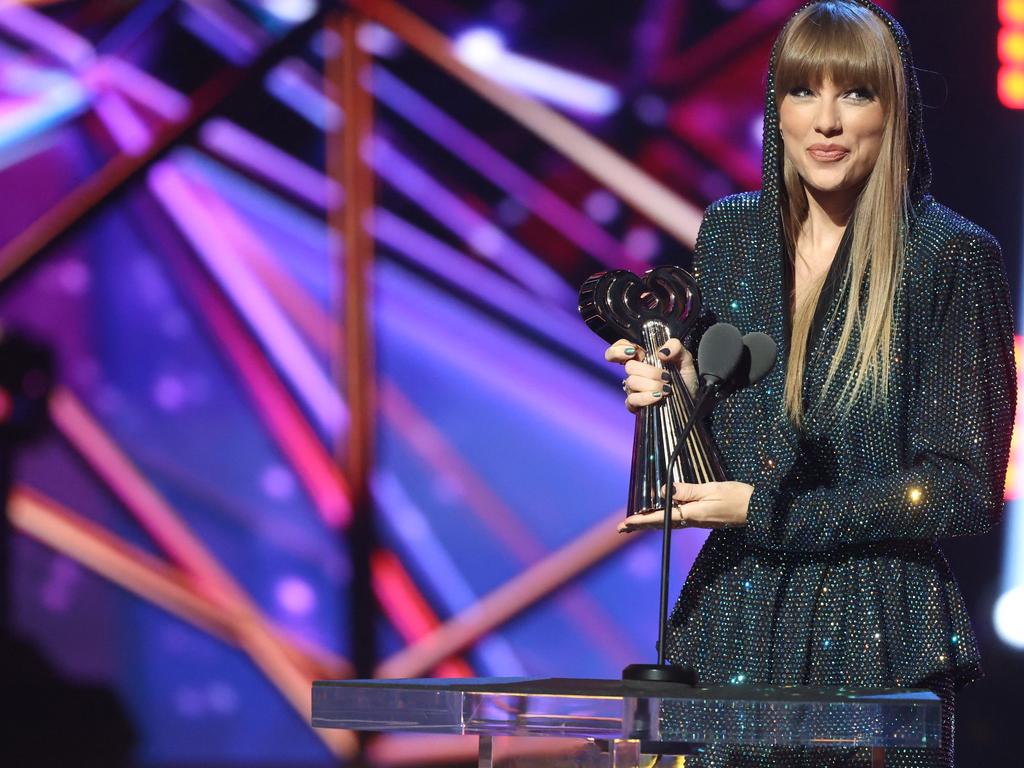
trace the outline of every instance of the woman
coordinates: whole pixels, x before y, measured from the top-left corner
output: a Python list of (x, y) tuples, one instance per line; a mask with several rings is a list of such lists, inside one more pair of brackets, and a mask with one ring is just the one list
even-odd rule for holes
[[(943, 700), (943, 748), (894, 750), (889, 765), (952, 767), (954, 692), (980, 675), (979, 653), (961, 593), (936, 542), (943, 537), (987, 532), (999, 517), (1015, 402), (1012, 314), (999, 246), (989, 233), (939, 204), (929, 194), (930, 166), (922, 132), (921, 102), (908, 41), (896, 20), (867, 0), (810, 2), (795, 14), (779, 36), (770, 61), (764, 127), (763, 189), (722, 199), (708, 208), (699, 234), (694, 268), (708, 313), (745, 331), (764, 330), (780, 344), (779, 364), (759, 386), (736, 393), (718, 405), (710, 425), (731, 482), (675, 486), (673, 515), (680, 525), (712, 528), (672, 613), (669, 658), (694, 668), (703, 683), (751, 683), (932, 688)], [(867, 750), (741, 749), (709, 749), (695, 762), (703, 766), (870, 765)], [(632, 411), (670, 398), (659, 371), (623, 340), (610, 347), (605, 357), (625, 364), (627, 403)], [(696, 385), (692, 354), (675, 340), (658, 353), (665, 365), (679, 365), (691, 390)], [(660, 512), (625, 519), (620, 531), (661, 525)]]

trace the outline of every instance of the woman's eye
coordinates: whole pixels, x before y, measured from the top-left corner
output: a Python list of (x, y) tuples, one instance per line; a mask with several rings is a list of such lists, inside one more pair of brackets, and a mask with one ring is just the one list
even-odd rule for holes
[(870, 101), (874, 99), (874, 92), (867, 88), (856, 88), (847, 92), (847, 95), (855, 100), (862, 101)]
[(796, 97), (801, 97), (811, 95), (811, 90), (805, 87), (795, 87), (790, 89), (789, 94)]

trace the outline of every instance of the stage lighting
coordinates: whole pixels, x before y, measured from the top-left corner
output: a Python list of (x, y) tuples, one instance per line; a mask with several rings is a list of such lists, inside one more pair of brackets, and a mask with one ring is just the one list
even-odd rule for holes
[(1013, 647), (1024, 650), (1024, 586), (1019, 586), (1004, 593), (996, 602), (993, 614), (993, 620), (996, 631), (1002, 641)]
[(310, 18), (316, 10), (316, 0), (264, 0), (261, 4), (264, 9), (280, 21), (290, 24), (298, 24)]
[(1015, 25), (1024, 26), (1024, 0), (1000, 0), (998, 13), (1001, 23), (1008, 26)]
[(1001, 65), (997, 77), (997, 95), (1003, 105), (1013, 109), (1024, 109), (1024, 0), (999, 0), (999, 16), (1002, 26), (997, 37), (997, 53)]
[(1004, 28), (999, 31), (997, 41), (998, 56), (1001, 63), (1011, 65), (1021, 65), (1024, 61), (1024, 29), (1018, 28)]
[(475, 68), (489, 67), (497, 62), (502, 58), (505, 48), (505, 42), (501, 35), (494, 30), (483, 28), (478, 28), (465, 31), (455, 39), (453, 45), (456, 56), (467, 64)]
[(535, 97), (577, 113), (601, 116), (607, 115), (619, 109), (620, 97), (613, 87), (588, 77), (508, 50), (504, 38), (494, 29), (481, 27), (467, 30), (457, 37), (453, 44), (453, 52), (463, 63), (496, 81)]
[(1024, 109), (1024, 68), (1005, 66), (1000, 69), (998, 76), (997, 90), (1000, 101), (1004, 106), (1014, 109)]

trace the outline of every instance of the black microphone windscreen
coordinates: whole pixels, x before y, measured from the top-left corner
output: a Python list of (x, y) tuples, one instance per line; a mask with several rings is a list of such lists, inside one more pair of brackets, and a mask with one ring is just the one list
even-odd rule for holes
[(705, 331), (698, 346), (698, 368), (702, 377), (719, 382), (727, 380), (740, 362), (744, 349), (743, 339), (735, 327), (727, 323), (716, 323)]
[(748, 385), (755, 384), (771, 371), (775, 364), (777, 356), (777, 345), (769, 335), (759, 332), (752, 332), (742, 336), (742, 342), (750, 352), (750, 370), (748, 376)]

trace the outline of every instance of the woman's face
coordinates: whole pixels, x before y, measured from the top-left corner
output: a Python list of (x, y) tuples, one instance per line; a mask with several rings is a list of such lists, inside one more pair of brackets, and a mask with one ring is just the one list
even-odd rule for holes
[(784, 97), (780, 106), (780, 127), (787, 161), (793, 165), (808, 189), (826, 193), (857, 192), (873, 168), (880, 153), (885, 124), (884, 110), (878, 98), (870, 89), (838, 87), (826, 79), (821, 85), (792, 88)]

